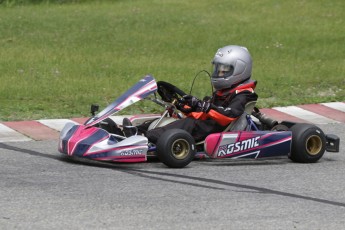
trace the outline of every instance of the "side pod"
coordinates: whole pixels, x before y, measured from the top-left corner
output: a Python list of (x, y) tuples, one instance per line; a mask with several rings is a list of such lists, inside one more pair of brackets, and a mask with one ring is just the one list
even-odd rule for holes
[(292, 135), (290, 131), (273, 132), (271, 131), (241, 131), (239, 132), (229, 132), (212, 134), (208, 136), (205, 140), (205, 150), (208, 156), (212, 158), (258, 158), (280, 156), (289, 155), (291, 148), (291, 139)]

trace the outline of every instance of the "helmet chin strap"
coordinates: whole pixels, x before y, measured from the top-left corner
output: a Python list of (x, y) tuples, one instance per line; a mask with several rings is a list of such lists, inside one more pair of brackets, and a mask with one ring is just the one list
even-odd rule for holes
[(240, 85), (247, 82), (250, 78), (250, 77), (240, 82), (234, 84), (229, 88), (232, 89), (239, 86)]

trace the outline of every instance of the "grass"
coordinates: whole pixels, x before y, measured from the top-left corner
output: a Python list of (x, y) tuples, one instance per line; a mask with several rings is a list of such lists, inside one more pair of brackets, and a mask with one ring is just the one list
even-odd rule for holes
[[(345, 5), (342, 0), (326, 1), (322, 0), (308, 1), (260, 0), (217, 0), (213, 1), (203, 0), (178, 1), (174, 0), (119, 0), (115, 1), (73, 1), (69, 3), (49, 1), (36, 1), (36, 4), (23, 4), (19, 1), (2, 1), (0, 7), (0, 121), (51, 118), (63, 118), (88, 116), (90, 103), (99, 103), (102, 108), (149, 72), (158, 80), (168, 81), (187, 91), (195, 74), (201, 70), (211, 71), (211, 59), (218, 48), (230, 44), (237, 44), (245, 46), (249, 49), (254, 60), (253, 78), (259, 81), (256, 91), (259, 95), (259, 107), (266, 107), (335, 101), (345, 101), (345, 34), (344, 19)], [(146, 112), (155, 112), (156, 108), (145, 104)]]

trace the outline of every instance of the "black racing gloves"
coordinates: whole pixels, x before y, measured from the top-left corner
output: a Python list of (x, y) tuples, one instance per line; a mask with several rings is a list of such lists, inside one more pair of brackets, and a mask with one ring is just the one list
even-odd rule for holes
[[(186, 113), (193, 112), (203, 112), (208, 113), (211, 108), (211, 104), (210, 102), (205, 100), (201, 100), (191, 95), (184, 95), (180, 101), (180, 102), (177, 107), (179, 109), (183, 112), (188, 112)], [(185, 108), (184, 105), (186, 105), (191, 108)]]

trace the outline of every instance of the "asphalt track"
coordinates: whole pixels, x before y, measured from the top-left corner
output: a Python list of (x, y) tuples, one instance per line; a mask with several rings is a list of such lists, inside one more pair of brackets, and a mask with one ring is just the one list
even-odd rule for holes
[[(345, 223), (345, 154), (345, 122), (339, 119), (345, 119), (344, 115), (337, 118), (333, 115), (327, 123), (317, 124), (327, 133), (335, 133), (341, 138), (340, 153), (326, 153), (317, 164), (302, 164), (292, 163), (288, 158), (279, 158), (267, 160), (198, 160), (183, 169), (169, 169), (159, 162), (153, 160), (147, 163), (127, 164), (115, 164), (86, 161), (74, 161), (66, 158), (57, 152), (57, 139), (35, 141), (29, 136), (23, 135), (28, 139), (0, 141), (1, 164), (0, 171), (0, 229), (7, 229), (344, 229)], [(301, 110), (299, 106), (293, 110)]]

